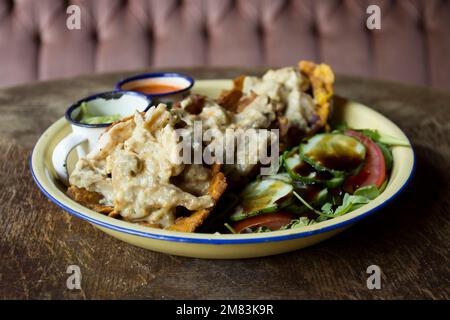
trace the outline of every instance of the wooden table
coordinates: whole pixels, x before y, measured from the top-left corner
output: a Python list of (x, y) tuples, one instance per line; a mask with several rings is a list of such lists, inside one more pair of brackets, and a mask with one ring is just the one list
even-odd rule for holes
[[(87, 223), (66, 213), (43, 196), (31, 178), (28, 161), (32, 148), (42, 132), (63, 114), (69, 103), (95, 92), (110, 90), (116, 81), (131, 73), (114, 73), (32, 84), (0, 90), (0, 298), (78, 299), (105, 298), (204, 299), (322, 299), (390, 299), (413, 298), (448, 299), (450, 290), (449, 280), (450, 146), (450, 93), (392, 83), (342, 76), (338, 78), (336, 88), (338, 94), (366, 104), (383, 113), (400, 126), (413, 141), (417, 165), (415, 175), (409, 186), (399, 198), (383, 210), (339, 235), (318, 245), (295, 252), (272, 257), (235, 261), (218, 261), (184, 258), (147, 251), (121, 242), (97, 230)], [(262, 69), (229, 68), (225, 69), (197, 68), (178, 70), (192, 75), (197, 79), (234, 77), (242, 72), (261, 75)], [(382, 273), (382, 290), (368, 290), (366, 286), (366, 268), (373, 264), (380, 266)], [(66, 285), (68, 265), (79, 265), (82, 272), (82, 290), (68, 290)]]

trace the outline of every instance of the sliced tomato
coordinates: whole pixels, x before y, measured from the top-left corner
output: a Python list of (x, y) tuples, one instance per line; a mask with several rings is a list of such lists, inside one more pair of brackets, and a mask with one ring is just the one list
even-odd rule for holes
[(350, 177), (345, 181), (344, 188), (346, 191), (351, 193), (362, 186), (375, 185), (378, 189), (382, 184), (386, 177), (386, 172), (385, 161), (381, 150), (377, 144), (363, 134), (359, 132), (351, 130), (346, 130), (345, 134), (359, 140), (366, 148), (366, 156), (364, 165), (358, 174)]
[(278, 212), (272, 213), (264, 214), (248, 218), (237, 222), (233, 225), (233, 228), (238, 234), (247, 229), (255, 229), (261, 227), (265, 227), (271, 230), (278, 230), (283, 226), (288, 224), (293, 220), (293, 215), (289, 213), (285, 212)]

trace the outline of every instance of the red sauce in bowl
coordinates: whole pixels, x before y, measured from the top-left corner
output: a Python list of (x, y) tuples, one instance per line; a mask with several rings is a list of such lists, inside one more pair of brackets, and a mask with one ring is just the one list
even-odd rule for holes
[(180, 87), (171, 85), (154, 83), (155, 84), (149, 84), (144, 86), (140, 86), (132, 88), (133, 91), (137, 91), (146, 94), (160, 94), (172, 92), (180, 90), (184, 88)]

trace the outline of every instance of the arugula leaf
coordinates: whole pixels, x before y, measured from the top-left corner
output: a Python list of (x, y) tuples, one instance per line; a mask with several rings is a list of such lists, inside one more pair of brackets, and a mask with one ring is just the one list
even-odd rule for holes
[(284, 164), (285, 160), (288, 155), (289, 152), (288, 151), (284, 151), (279, 157), (279, 165), (277, 173), (281, 173), (280, 172), (285, 170), (283, 170), (284, 168)]
[(280, 230), (284, 230), (297, 228), (312, 225), (316, 223), (317, 223), (314, 219), (310, 219), (307, 217), (300, 217), (298, 218), (293, 220), (288, 224), (280, 228)]
[(375, 185), (370, 185), (362, 187), (361, 187), (354, 192), (353, 195), (362, 196), (367, 198), (370, 200), (372, 200), (379, 196), (380, 192), (378, 189)]
[[(344, 198), (343, 209), (339, 210), (339, 206), (337, 209), (335, 213), (336, 214), (343, 214), (356, 209), (360, 207), (361, 205), (366, 204), (370, 202), (370, 200), (368, 197), (357, 195), (348, 195), (347, 199), (346, 200), (344, 195)], [(345, 211), (342, 213), (340, 212)]]
[(400, 138), (395, 137), (382, 133), (381, 133), (377, 130), (365, 129), (361, 129), (363, 130), (355, 130), (360, 132), (371, 139), (375, 142), (384, 144), (388, 146), (409, 146), (409, 142), (407, 140)]
[(379, 133), (379, 138), (377, 142), (379, 142), (389, 146), (404, 146), (409, 147), (410, 145), (408, 141), (404, 139), (395, 137), (385, 134)]
[(390, 171), (391, 167), (392, 169), (393, 160), (393, 156), (391, 151), (389, 147), (385, 144), (380, 142), (376, 142), (382, 153), (385, 161), (386, 171)]
[(333, 218), (344, 214), (348, 212), (355, 205), (368, 203), (371, 200), (362, 196), (350, 196), (347, 192), (344, 196), (343, 200), (343, 204), (340, 206), (333, 212), (331, 203), (326, 203), (322, 206), (321, 211), (314, 208), (295, 191), (293, 193), (306, 207), (320, 216), (324, 216), (328, 218)]
[(337, 131), (342, 132), (350, 127), (348, 125), (346, 122), (338, 122), (336, 123), (331, 123), (330, 126), (332, 130), (333, 131)]
[(293, 191), (294, 196), (298, 198), (308, 209), (320, 215), (324, 214), (320, 211), (314, 208), (305, 200), (295, 191)]
[(332, 203), (330, 203), (328, 202), (323, 205), (321, 209), (323, 213), (328, 214), (326, 215), (331, 215), (333, 214)]
[[(323, 205), (321, 209), (322, 211), (322, 215), (332, 218), (343, 215), (347, 213), (352, 210), (354, 210), (358, 208), (364, 204), (366, 204), (371, 201), (368, 197), (360, 195), (350, 195), (346, 192), (343, 199), (342, 205), (339, 206), (333, 211), (331, 203), (327, 203)], [(368, 193), (368, 190), (364, 191)]]
[(377, 130), (363, 129), (361, 130), (356, 130), (358, 131), (362, 133), (362, 134), (376, 142), (377, 141), (379, 140), (380, 136), (378, 131)]
[(327, 202), (322, 205), (321, 210), (316, 209), (296, 192), (293, 192), (294, 196), (303, 204), (305, 208), (316, 213), (319, 217), (314, 222), (319, 222), (324, 221), (328, 219), (337, 217), (345, 214), (351, 211), (355, 210), (374, 199), (380, 194), (380, 191), (373, 185), (368, 186), (362, 187), (356, 190), (353, 195), (346, 193), (343, 198), (341, 203), (334, 211), (332, 207), (336, 206), (336, 201)]
[(321, 222), (328, 220), (333, 217), (329, 217), (326, 215), (322, 215), (318, 217), (318, 219), (317, 217), (315, 221), (318, 223)]

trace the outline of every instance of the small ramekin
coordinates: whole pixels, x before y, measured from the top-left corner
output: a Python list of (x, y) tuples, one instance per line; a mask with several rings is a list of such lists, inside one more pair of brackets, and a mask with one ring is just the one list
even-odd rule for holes
[(170, 91), (162, 93), (146, 94), (148, 96), (152, 99), (153, 104), (164, 103), (170, 106), (174, 103), (181, 100), (189, 95), (190, 91), (194, 84), (194, 81), (192, 77), (180, 73), (164, 72), (162, 73), (151, 73), (139, 74), (119, 81), (116, 85), (116, 90), (122, 90), (133, 91), (143, 93), (134, 88), (142, 87), (152, 83), (155, 83), (180, 87), (179, 90)]

